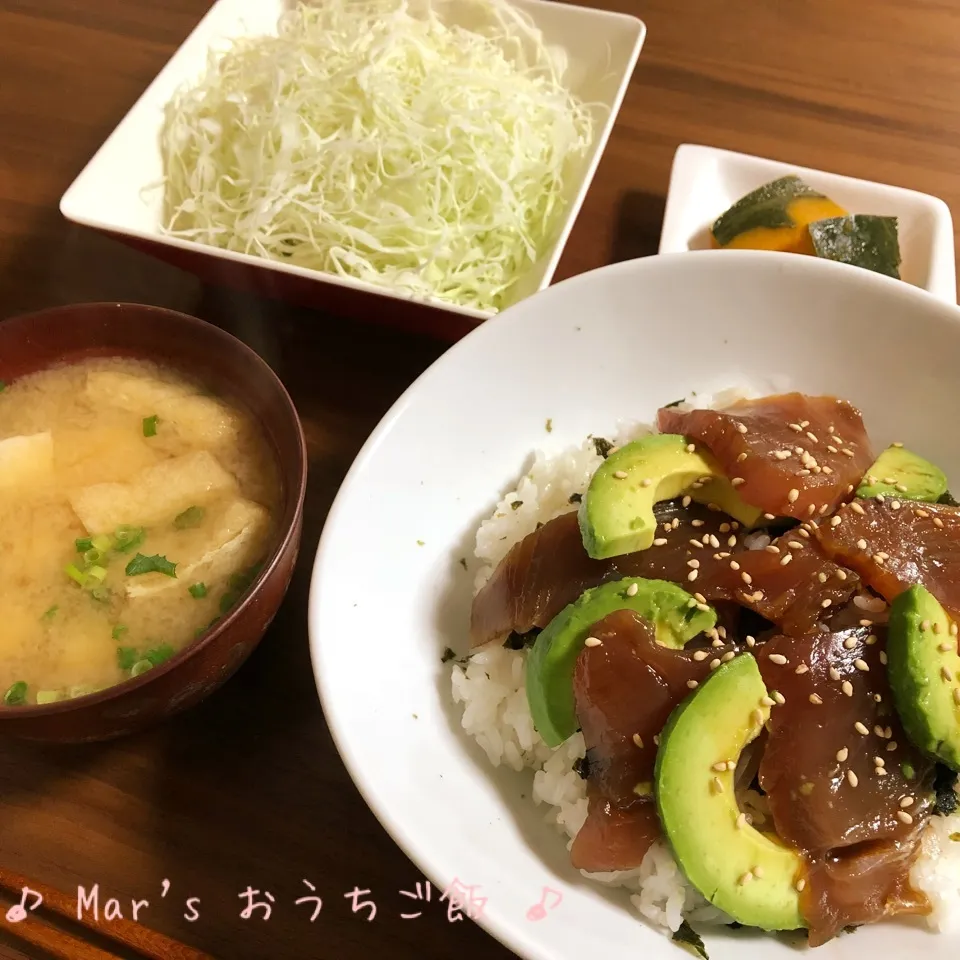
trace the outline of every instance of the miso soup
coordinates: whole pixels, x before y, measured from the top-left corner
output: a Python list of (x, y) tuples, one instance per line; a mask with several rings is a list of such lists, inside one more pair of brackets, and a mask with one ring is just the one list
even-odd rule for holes
[(90, 359), (28, 376), (0, 388), (0, 694), (7, 706), (49, 702), (92, 693), (154, 668), (188, 645), (237, 602), (256, 574), (274, 529), (279, 485), (275, 460), (257, 425), (248, 415), (166, 369), (136, 359)]

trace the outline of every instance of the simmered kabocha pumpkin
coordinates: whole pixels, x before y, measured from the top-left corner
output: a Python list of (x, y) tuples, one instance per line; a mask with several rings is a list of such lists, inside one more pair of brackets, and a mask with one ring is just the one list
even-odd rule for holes
[(843, 217), (826, 219), (810, 224), (809, 230), (815, 254), (819, 257), (835, 260), (878, 272), (900, 280), (899, 267), (901, 260), (898, 237), (898, 222), (896, 217), (864, 215), (850, 215)]
[(808, 225), (816, 221), (847, 216), (848, 212), (794, 174), (768, 183), (740, 199), (715, 221), (711, 229), (713, 246), (718, 248), (771, 250), (815, 255), (815, 251)]

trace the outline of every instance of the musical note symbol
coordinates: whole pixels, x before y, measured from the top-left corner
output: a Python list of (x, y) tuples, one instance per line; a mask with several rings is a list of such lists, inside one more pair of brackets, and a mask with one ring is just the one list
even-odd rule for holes
[[(42, 896), (37, 892), (32, 890), (28, 887), (24, 887), (22, 890), (21, 902), (10, 907), (5, 914), (6, 920), (12, 924), (21, 922), (27, 918), (28, 912), (35, 910), (42, 904), (43, 900)], [(32, 905), (27, 908), (26, 903), (28, 896), (32, 896), (36, 898)]]
[[(555, 909), (562, 901), (562, 894), (554, 889), (547, 887), (542, 887), (542, 894), (540, 902), (530, 907), (526, 914), (526, 920), (533, 922), (537, 922), (546, 918), (548, 910)], [(551, 905), (547, 906), (547, 899), (552, 896), (555, 900)]]

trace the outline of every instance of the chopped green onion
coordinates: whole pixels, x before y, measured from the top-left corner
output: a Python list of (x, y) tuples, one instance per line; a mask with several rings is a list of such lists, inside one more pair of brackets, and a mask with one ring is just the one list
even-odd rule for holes
[(148, 438), (156, 436), (159, 418), (156, 414), (150, 417), (144, 418), (142, 422), (143, 436)]
[(40, 620), (47, 621), (52, 620), (59, 608), (56, 603), (49, 608), (45, 611)]
[(0, 392), (3, 392), (6, 388), (6, 384), (4, 381), (0, 380)]
[(220, 599), (220, 610), (222, 614), (226, 613), (240, 600), (242, 596), (251, 585), (262, 567), (262, 564), (258, 563), (248, 569), (232, 575), (229, 580), (227, 592)]
[(191, 506), (178, 515), (174, 520), (174, 527), (179, 530), (187, 529), (196, 527), (200, 525), (205, 515), (205, 508), (198, 506)]
[(207, 596), (208, 591), (206, 586), (203, 582), (198, 582), (189, 587), (189, 594), (196, 599), (201, 599)]
[(134, 558), (127, 565), (125, 570), (126, 576), (135, 576), (153, 572), (161, 573), (172, 578), (176, 578), (176, 563), (172, 563), (164, 556), (156, 555), (146, 556), (138, 552)]
[(87, 583), (87, 575), (79, 569), (76, 565), (71, 563), (64, 568), (67, 575), (82, 587)]
[(8, 706), (17, 706), (26, 704), (26, 697), (28, 689), (28, 684), (24, 681), (17, 681), (8, 688), (3, 697), (4, 704)]
[(93, 539), (88, 537), (86, 538), (80, 538), (75, 540), (75, 548), (78, 553), (84, 553), (93, 547)]
[(100, 586), (96, 586), (89, 591), (91, 597), (96, 601), (103, 603), (107, 603), (111, 602), (113, 596), (112, 591), (108, 588)]
[(124, 525), (117, 528), (114, 537), (114, 545), (118, 551), (126, 553), (142, 544), (146, 536), (146, 532), (145, 528)]
[(176, 651), (170, 644), (162, 644), (159, 646), (145, 652), (144, 657), (147, 660), (154, 666), (158, 666), (173, 657)]
[(82, 684), (70, 687), (66, 694), (67, 698), (72, 699), (88, 695), (95, 693), (97, 688), (89, 684)]
[(110, 550), (111, 546), (110, 538), (104, 535), (99, 535), (91, 539), (92, 547), (105, 554)]
[(136, 677), (146, 672), (154, 667), (154, 665), (149, 659), (142, 659), (133, 664), (130, 670), (130, 677)]
[(139, 658), (136, 649), (131, 647), (117, 647), (117, 660), (118, 666), (122, 671), (126, 671), (130, 670)]
[(125, 625), (121, 624), (117, 624), (112, 631), (112, 638), (115, 640), (120, 640), (125, 633), (127, 633), (129, 628)]
[(36, 695), (36, 703), (40, 705), (57, 702), (66, 698), (65, 692), (57, 690), (45, 690), (43, 691), (38, 691)]
[(107, 571), (104, 567), (97, 565), (93, 565), (86, 571), (87, 581), (91, 578), (101, 583), (106, 577)]
[(99, 564), (105, 560), (106, 556), (105, 552), (93, 547), (83, 553), (83, 561), (89, 566), (94, 566)]

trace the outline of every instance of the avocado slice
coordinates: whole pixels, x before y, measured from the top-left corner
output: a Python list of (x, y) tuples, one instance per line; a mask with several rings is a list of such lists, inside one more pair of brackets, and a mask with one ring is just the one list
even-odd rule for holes
[(654, 625), (657, 642), (678, 649), (699, 633), (712, 628), (716, 622), (715, 611), (698, 609), (693, 597), (677, 585), (664, 581), (639, 578), (626, 578), (618, 581), (609, 582), (585, 591), (578, 600), (564, 608), (538, 636), (528, 656), (526, 668), (526, 693), (535, 727), (548, 746), (557, 747), (578, 729), (573, 688), (573, 674), (577, 658), (593, 625), (616, 610), (625, 609), (633, 610)]
[(952, 634), (952, 622), (937, 599), (921, 585), (915, 584), (897, 596), (891, 605), (887, 639), (888, 673), (895, 706), (906, 733), (917, 747), (934, 756), (955, 771), (960, 771), (960, 656), (957, 651), (957, 639)]
[(754, 657), (745, 652), (717, 669), (673, 712), (661, 735), (655, 770), (656, 801), (664, 832), (676, 858), (688, 879), (707, 899), (742, 924), (770, 931), (803, 928), (796, 885), (803, 875), (804, 864), (800, 854), (775, 837), (758, 831), (743, 821), (734, 792), (734, 770), (716, 771), (715, 764), (737, 762), (743, 748), (761, 732), (770, 712), (767, 692)]
[(608, 457), (595, 473), (580, 506), (578, 516), (585, 549), (591, 558), (604, 559), (647, 549), (653, 544), (656, 522), (653, 510), (655, 504), (685, 494), (702, 503), (712, 503), (747, 527), (755, 525), (762, 512), (744, 503), (709, 451), (692, 445), (684, 436), (672, 434), (655, 434), (627, 444)]
[(868, 470), (866, 476), (856, 492), (857, 497), (867, 498), (883, 495), (924, 502), (937, 502), (947, 491), (947, 476), (936, 465), (903, 447), (893, 445), (884, 450)]

